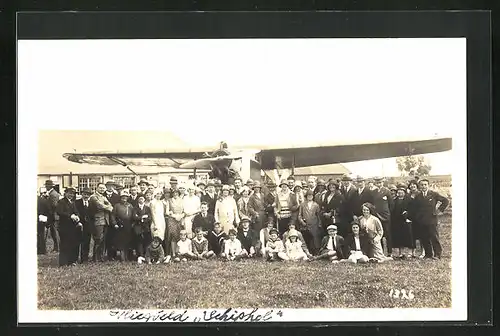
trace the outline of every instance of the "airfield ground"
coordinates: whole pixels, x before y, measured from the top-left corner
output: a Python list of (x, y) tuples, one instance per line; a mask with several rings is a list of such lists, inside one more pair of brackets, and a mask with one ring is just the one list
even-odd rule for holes
[[(445, 308), (451, 306), (451, 214), (446, 214), (440, 218), (440, 235), (444, 250), (442, 259), (437, 261), (414, 259), (407, 261), (394, 261), (383, 264), (355, 265), (349, 264), (332, 264), (325, 261), (294, 263), (269, 263), (259, 260), (247, 260), (239, 262), (206, 261), (161, 265), (139, 265), (133, 263), (110, 262), (97, 264), (93, 263), (62, 268), (57, 266), (57, 254), (53, 253), (38, 258), (38, 309), (84, 310), (117, 309), (241, 308), (390, 308), (394, 307), (411, 308)], [(391, 298), (390, 291), (404, 289), (408, 295), (410, 289), (414, 299)]]

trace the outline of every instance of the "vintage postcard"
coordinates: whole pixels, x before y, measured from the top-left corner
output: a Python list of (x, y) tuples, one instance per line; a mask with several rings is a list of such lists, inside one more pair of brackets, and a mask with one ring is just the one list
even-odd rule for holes
[(18, 45), (18, 186), (18, 233), (19, 322), (237, 322), (457, 321), (467, 319), (466, 126), (466, 38), (400, 39), (323, 39), (19, 40)]

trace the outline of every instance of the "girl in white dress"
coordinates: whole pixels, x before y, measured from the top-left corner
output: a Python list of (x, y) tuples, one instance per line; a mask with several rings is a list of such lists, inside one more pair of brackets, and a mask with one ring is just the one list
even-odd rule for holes
[(183, 198), (183, 202), (184, 214), (185, 216), (183, 220), (184, 229), (186, 230), (188, 239), (193, 239), (192, 225), (194, 217), (200, 212), (201, 202), (199, 197), (195, 195), (195, 187), (190, 184), (187, 188), (188, 195)]
[(285, 244), (286, 253), (289, 259), (290, 260), (294, 261), (303, 260), (309, 260), (304, 250), (303, 249), (303, 243), (298, 239), (298, 235), (297, 231), (295, 229), (291, 230), (290, 230), (288, 234), (288, 238)]

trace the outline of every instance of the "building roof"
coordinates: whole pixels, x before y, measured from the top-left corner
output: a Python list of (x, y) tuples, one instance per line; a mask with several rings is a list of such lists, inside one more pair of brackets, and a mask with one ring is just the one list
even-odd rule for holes
[(294, 175), (335, 175), (352, 174), (344, 165), (340, 164), (329, 164), (327, 165), (322, 165), (306, 167), (296, 168), (294, 170)]

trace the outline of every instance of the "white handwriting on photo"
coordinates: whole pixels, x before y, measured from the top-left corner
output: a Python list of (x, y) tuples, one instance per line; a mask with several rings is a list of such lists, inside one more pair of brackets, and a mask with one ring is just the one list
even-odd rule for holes
[(408, 300), (412, 300), (415, 298), (412, 290), (407, 291), (406, 289), (400, 289), (402, 290), (396, 289), (391, 289), (389, 293), (389, 296), (392, 298), (397, 299)]

